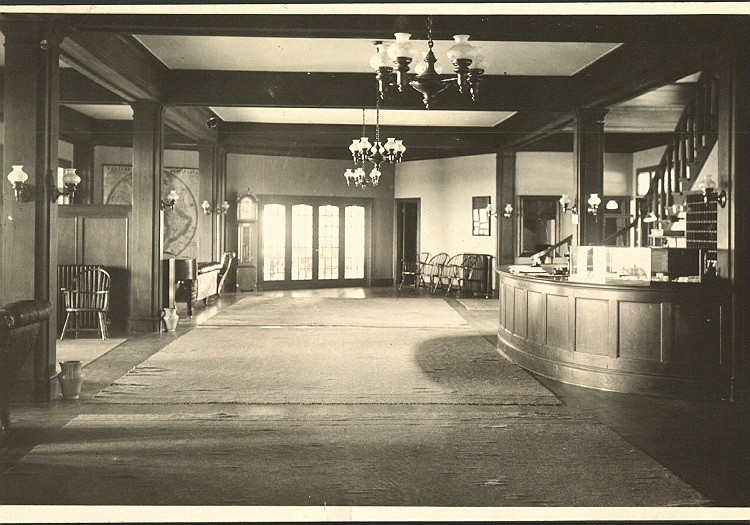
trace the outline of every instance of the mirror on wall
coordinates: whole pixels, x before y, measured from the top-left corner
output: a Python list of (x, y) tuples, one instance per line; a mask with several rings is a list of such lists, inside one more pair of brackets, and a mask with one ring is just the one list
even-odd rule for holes
[(559, 196), (522, 196), (519, 203), (520, 213), (520, 221), (519, 256), (528, 257), (557, 243), (560, 237), (559, 202)]

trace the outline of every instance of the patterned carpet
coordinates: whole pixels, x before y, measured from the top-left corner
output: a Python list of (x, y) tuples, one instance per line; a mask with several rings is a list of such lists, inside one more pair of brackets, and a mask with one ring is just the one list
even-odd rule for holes
[(95, 396), (94, 402), (137, 404), (200, 404), (211, 403), (266, 404), (437, 404), (513, 405), (554, 405), (560, 402), (527, 373), (502, 357), (490, 343), (471, 327), (444, 301), (429, 299), (400, 299), (262, 298), (251, 297), (216, 316), (203, 326), (181, 337)]

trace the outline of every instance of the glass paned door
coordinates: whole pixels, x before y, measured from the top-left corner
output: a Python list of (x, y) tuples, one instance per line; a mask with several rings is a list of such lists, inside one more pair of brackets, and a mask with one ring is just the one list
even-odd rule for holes
[(369, 247), (368, 199), (345, 199), (308, 197), (264, 196), (262, 200), (261, 230), (263, 288), (268, 289), (343, 286), (360, 286), (366, 284)]
[(339, 206), (324, 205), (318, 208), (318, 239), (319, 243), (318, 254), (318, 279), (322, 280), (339, 279)]
[(345, 211), (345, 279), (360, 279), (364, 278), (365, 264), (365, 208), (362, 206), (346, 206)]
[(263, 227), (262, 231), (264, 247), (263, 252), (263, 277), (264, 281), (283, 281), (285, 277), (286, 260), (285, 256), (286, 240), (286, 206), (278, 204), (268, 204), (264, 206), (263, 215)]
[(313, 275), (313, 207), (309, 205), (300, 204), (292, 206), (292, 243), (291, 280), (311, 280)]

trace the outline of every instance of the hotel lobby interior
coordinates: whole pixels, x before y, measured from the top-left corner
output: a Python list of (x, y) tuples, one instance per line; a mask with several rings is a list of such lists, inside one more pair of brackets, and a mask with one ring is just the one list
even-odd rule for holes
[(750, 519), (748, 272), (750, 18), (739, 4), (672, 11), (640, 4), (625, 12), (601, 5), (529, 10), (497, 4), (401, 4), (360, 4), (208, 6), (204, 11), (158, 6), (0, 6), (0, 156), (2, 163), (0, 270), (1, 413), (0, 519), (22, 522), (59, 504), (56, 521), (74, 521), (76, 509), (118, 507), (122, 521), (158, 520), (157, 509), (174, 505), (163, 520), (243, 520), (504, 519), (590, 518), (561, 509), (601, 508), (608, 519), (665, 517), (664, 508), (680, 519)]

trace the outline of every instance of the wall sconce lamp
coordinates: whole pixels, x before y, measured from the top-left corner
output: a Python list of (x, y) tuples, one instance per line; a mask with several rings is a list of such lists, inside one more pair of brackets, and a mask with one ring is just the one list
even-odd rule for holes
[(507, 203), (504, 208), (503, 217), (506, 218), (510, 218), (512, 215), (513, 211), (513, 207), (511, 203)]
[[(224, 200), (216, 211), (217, 213), (222, 214), (226, 214), (230, 208), (230, 204), (225, 200)], [(208, 215), (212, 213), (212, 207), (210, 203), (206, 200), (201, 203), (201, 207), (203, 210), (204, 214)]]
[(563, 194), (559, 200), (561, 206), (564, 214), (568, 212), (572, 210), (573, 214), (577, 214), (577, 204), (575, 199), (571, 201), (567, 194)]
[(592, 214), (596, 215), (598, 211), (599, 206), (602, 202), (600, 197), (599, 197), (598, 193), (592, 193), (587, 201), (588, 205), (587, 211)]
[(606, 209), (609, 210), (618, 210), (619, 208), (619, 204), (616, 200), (612, 199), (611, 199), (607, 201), (606, 205)]
[(28, 180), (28, 174), (23, 171), (23, 165), (12, 165), (12, 171), (8, 174), (7, 178), (13, 186), (14, 190), (15, 198), (17, 202), (27, 202), (33, 199), (33, 186), (26, 184), (26, 180)]
[(725, 190), (722, 190), (717, 197), (717, 201), (718, 203), (722, 208), (726, 207), (727, 201), (727, 194)]
[(76, 173), (76, 168), (66, 168), (64, 172), (62, 180), (64, 188), (62, 191), (56, 185), (53, 181), (50, 193), (51, 193), (51, 200), (54, 201), (63, 196), (69, 197), (71, 203), (73, 201), (74, 195), (78, 184), (80, 183), (81, 179)]
[(164, 210), (168, 208), (174, 210), (176, 202), (179, 198), (178, 194), (173, 188), (168, 194), (166, 200), (160, 200), (160, 210)]

